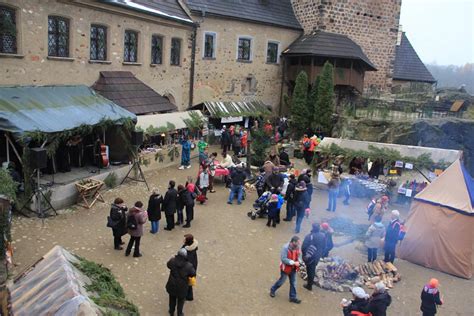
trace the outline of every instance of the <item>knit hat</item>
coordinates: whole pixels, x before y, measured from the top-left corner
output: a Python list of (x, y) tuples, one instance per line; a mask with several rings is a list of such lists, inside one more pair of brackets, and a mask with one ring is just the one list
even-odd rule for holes
[(397, 217), (398, 219), (400, 216), (400, 214), (398, 210), (393, 210), (391, 213), (392, 215)]
[(359, 287), (355, 287), (353, 288), (352, 289), (352, 294), (356, 297), (361, 299), (365, 299), (369, 298), (369, 295), (365, 292), (363, 288)]
[(312, 230), (310, 231), (314, 232), (318, 232), (320, 231), (320, 227), (319, 223), (314, 222), (313, 224), (312, 222)]
[(325, 230), (327, 230), (331, 227), (330, 226), (327, 222), (323, 222), (321, 225), (321, 228)]
[(382, 293), (385, 292), (386, 288), (384, 283), (382, 281), (375, 283), (375, 288), (378, 293)]
[(270, 201), (273, 202), (277, 202), (278, 200), (278, 196), (276, 194), (272, 194)]
[(187, 250), (185, 248), (181, 248), (178, 252), (177, 255), (185, 258), (187, 257)]
[(297, 186), (297, 187), (301, 189), (305, 189), (306, 187), (306, 183), (304, 181), (300, 181)]
[(430, 279), (429, 283), (429, 287), (435, 289), (433, 288), (438, 288), (439, 284), (439, 283), (438, 279), (434, 278), (433, 278), (431, 279)]

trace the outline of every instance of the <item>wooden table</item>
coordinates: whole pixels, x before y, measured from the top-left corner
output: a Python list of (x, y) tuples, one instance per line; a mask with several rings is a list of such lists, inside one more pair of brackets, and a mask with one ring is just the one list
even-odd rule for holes
[(104, 184), (104, 182), (99, 180), (93, 179), (88, 179), (86, 180), (82, 180), (75, 184), (77, 190), (79, 194), (77, 204), (85, 208), (90, 209), (95, 203), (97, 201), (106, 202), (100, 192), (100, 190)]

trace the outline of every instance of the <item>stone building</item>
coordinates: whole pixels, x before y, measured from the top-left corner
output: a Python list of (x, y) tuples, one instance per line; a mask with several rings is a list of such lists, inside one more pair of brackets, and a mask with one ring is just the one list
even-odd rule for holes
[(0, 0), (0, 16), (14, 32), (7, 34), (2, 29), (0, 51), (0, 85), (45, 85), (84, 84), (91, 87), (99, 78), (99, 73), (103, 71), (130, 71), (140, 80), (175, 104), (182, 110), (188, 107), (191, 57), (191, 40), (193, 32), (193, 23), (178, 2), (172, 1), (151, 2), (142, 0), (133, 1), (39, 0)]
[(371, 88), (387, 92), (391, 91), (396, 46), (401, 7), (401, 0), (333, 0), (329, 1), (323, 0), (291, 0), (296, 15), (306, 34), (317, 30), (346, 35), (362, 47), (363, 51), (376, 67), (378, 71), (367, 73), (365, 80), (365, 88)]
[(206, 101), (263, 101), (266, 105), (276, 108), (280, 105), (282, 83), (282, 62), (280, 58), (281, 53), (285, 49), (302, 34), (302, 29), (294, 14), (289, 0), (277, 1), (248, 1), (244, 4), (237, 1), (187, 0), (186, 4), (190, 10), (192, 18), (199, 26), (197, 31), (196, 46), (194, 96), (193, 105), (199, 104)]

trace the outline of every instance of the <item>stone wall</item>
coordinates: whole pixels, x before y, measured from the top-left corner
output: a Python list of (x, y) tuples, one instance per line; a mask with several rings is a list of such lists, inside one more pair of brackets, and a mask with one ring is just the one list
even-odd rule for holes
[[(98, 79), (100, 71), (130, 71), (160, 94), (170, 96), (181, 110), (187, 108), (189, 101), (189, 86), (191, 46), (189, 39), (192, 35), (192, 28), (175, 22), (89, 1), (73, 1), (39, 0), (0, 0), (0, 4), (6, 4), (17, 8), (17, 26), (19, 33), (18, 56), (0, 56), (0, 85), (38, 85), (83, 84), (90, 86)], [(70, 59), (54, 60), (48, 59), (48, 15), (60, 15), (70, 19)], [(90, 26), (92, 22), (108, 26), (107, 52), (108, 63), (97, 64), (89, 62)], [(123, 65), (124, 32), (126, 28), (139, 32), (138, 57), (139, 65)], [(151, 53), (151, 34), (159, 34), (164, 36), (163, 64), (155, 67), (150, 67)], [(170, 66), (170, 49), (172, 37), (182, 38), (181, 66)]]
[(346, 35), (360, 45), (368, 57), (375, 65), (378, 71), (374, 72), (366, 72), (365, 88), (375, 88), (389, 93), (392, 85), (392, 78), (401, 6), (401, 0), (334, 0), (330, 1), (320, 0), (292, 0), (295, 13), (306, 33), (316, 30), (321, 30)]
[[(277, 64), (268, 64), (266, 61), (268, 40), (279, 42), (279, 54), (301, 35), (300, 31), (258, 24), (212, 17), (207, 17), (201, 22), (198, 30), (195, 67), (194, 104), (198, 104), (204, 101), (243, 101), (260, 100), (271, 106), (277, 111), (280, 104), (281, 92), (282, 68), (280, 58)], [(237, 45), (239, 36), (247, 36), (252, 38), (252, 62), (243, 62), (237, 61)], [(204, 36), (205, 32), (216, 32), (216, 53), (215, 58), (209, 59), (204, 58), (203, 49)], [(198, 16), (192, 16), (196, 22), (202, 19)]]

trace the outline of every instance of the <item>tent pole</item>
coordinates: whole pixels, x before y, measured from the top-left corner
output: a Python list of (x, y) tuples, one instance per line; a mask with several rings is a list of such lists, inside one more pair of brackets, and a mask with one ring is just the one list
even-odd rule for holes
[(10, 161), (10, 156), (9, 145), (7, 136), (5, 133), (6, 143), (6, 149), (7, 159), (7, 163), (11, 162)]

